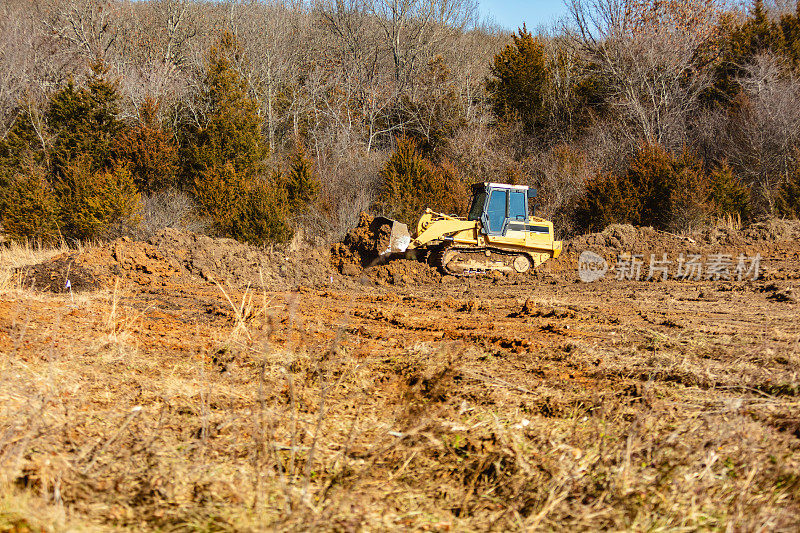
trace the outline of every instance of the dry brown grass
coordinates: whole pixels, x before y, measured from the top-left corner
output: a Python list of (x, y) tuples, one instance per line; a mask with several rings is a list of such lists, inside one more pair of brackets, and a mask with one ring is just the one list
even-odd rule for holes
[[(12, 242), (0, 243), (0, 293), (20, 288), (19, 278), (16, 274), (20, 268), (40, 263), (65, 252), (69, 249), (64, 242), (59, 247), (44, 246), (40, 243), (28, 242), (24, 244)], [(78, 243), (78, 249), (83, 249), (83, 245)]]
[[(426, 298), (380, 296), (368, 304), (381, 310), (369, 321), (356, 322), (357, 296), (311, 298), (300, 293), (272, 294), (222, 289), (208, 296), (227, 311), (215, 319), (171, 317), (153, 308), (155, 303), (119, 287), (85, 296), (74, 307), (65, 295), (0, 301), (0, 315), (7, 339), (0, 354), (0, 532), (24, 523), (48, 531), (100, 528), (177, 531), (368, 530), (462, 531), (467, 530), (791, 530), (798, 526), (800, 483), (797, 372), (800, 366), (797, 331), (778, 316), (759, 333), (739, 336), (652, 325), (664, 319), (654, 311), (639, 325), (620, 325), (554, 293), (541, 298), (536, 313), (512, 323), (543, 332), (592, 324), (594, 336), (555, 337), (524, 350), (498, 348), (487, 341), (416, 340), (413, 332), (437, 322), (410, 312), (407, 301), (428, 305)], [(487, 312), (506, 317), (516, 302), (486, 292)], [(456, 303), (445, 303), (452, 316), (483, 312)], [(327, 318), (322, 307), (329, 301), (342, 302), (333, 318)], [(370, 330), (378, 320), (396, 326), (374, 337)], [(163, 337), (177, 331), (182, 339)]]

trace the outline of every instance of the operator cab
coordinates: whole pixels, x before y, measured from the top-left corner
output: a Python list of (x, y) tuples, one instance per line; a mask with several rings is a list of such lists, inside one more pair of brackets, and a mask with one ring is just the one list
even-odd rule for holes
[(483, 233), (490, 235), (505, 235), (507, 231), (529, 231), (528, 198), (536, 198), (537, 190), (526, 186), (491, 183), (479, 183), (472, 186), (472, 202), (469, 213), (468, 220), (481, 222)]

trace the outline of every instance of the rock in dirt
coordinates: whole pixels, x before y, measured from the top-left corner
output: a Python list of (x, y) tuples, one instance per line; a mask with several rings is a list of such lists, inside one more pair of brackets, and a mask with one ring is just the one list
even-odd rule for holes
[(345, 263), (341, 265), (341, 274), (352, 277), (361, 275), (361, 269), (356, 265), (352, 263)]

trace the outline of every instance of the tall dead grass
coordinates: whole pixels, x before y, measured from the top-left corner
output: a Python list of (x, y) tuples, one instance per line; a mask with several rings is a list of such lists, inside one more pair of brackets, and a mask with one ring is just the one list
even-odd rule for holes
[[(137, 529), (227, 531), (410, 529), (435, 531), (592, 529), (637, 530), (683, 529), (786, 530), (798, 525), (798, 447), (791, 423), (799, 405), (794, 397), (691, 385), (709, 371), (682, 351), (680, 339), (639, 337), (602, 355), (588, 344), (553, 345), (530, 353), (498, 353), (457, 342), (419, 344), (399, 350), (374, 351), (345, 315), (334, 324), (314, 320), (296, 293), (288, 296), (232, 290), (220, 285), (218, 302), (230, 307), (222, 322), (180, 327), (194, 337), (192, 350), (174, 352), (135, 341), (150, 331), (117, 293), (92, 300), (94, 321), (75, 319), (55, 304), (50, 324), (13, 321), (8, 335), (17, 348), (0, 354), (0, 520), (62, 531), (70, 519), (81, 525)], [(564, 374), (582, 368), (598, 369), (579, 386)], [(651, 379), (623, 379), (639, 366), (656, 368)], [(87, 347), (88, 334), (102, 339)], [(610, 362), (593, 365), (601, 355)]]
[[(19, 288), (19, 280), (16, 274), (21, 268), (43, 262), (69, 250), (68, 246), (63, 242), (58, 246), (44, 246), (39, 242), (29, 242), (23, 243), (8, 242), (0, 244), (0, 293), (10, 290)], [(82, 249), (82, 245), (78, 244), (79, 249)]]

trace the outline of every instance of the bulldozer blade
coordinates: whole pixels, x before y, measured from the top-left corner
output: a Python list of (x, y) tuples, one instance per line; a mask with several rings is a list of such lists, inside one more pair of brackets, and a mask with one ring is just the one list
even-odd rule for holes
[(378, 238), (378, 252), (380, 256), (386, 256), (391, 254), (404, 253), (408, 248), (411, 238), (407, 225), (392, 219), (381, 217), (376, 217), (373, 222), (373, 232), (375, 232)]

